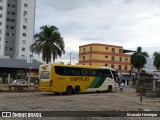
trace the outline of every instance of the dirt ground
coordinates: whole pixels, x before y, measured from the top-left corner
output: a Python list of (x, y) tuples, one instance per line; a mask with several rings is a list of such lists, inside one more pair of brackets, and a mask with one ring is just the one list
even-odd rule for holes
[[(143, 97), (143, 101), (141, 103), (140, 100), (140, 96), (131, 88), (127, 89), (125, 89), (124, 93), (120, 93), (119, 91), (108, 93), (104, 92), (98, 93), (83, 93), (75, 95), (55, 95), (54, 93), (42, 92), (24, 92), (20, 93), (10, 92), (1, 92), (0, 95), (0, 111), (126, 111), (156, 111), (160, 111), (160, 98), (153, 98)], [(40, 118), (43, 119), (70, 119), (72, 120), (77, 119), (81, 120), (90, 119), (88, 120), (106, 119), (106, 117), (88, 117), (80, 116), (78, 117), (56, 117), (52, 118), (50, 117)], [(131, 120), (131, 119), (135, 120), (139, 120), (143, 119), (148, 120), (154, 119), (151, 117), (117, 117), (113, 115), (112, 117), (108, 117), (107, 119), (112, 120), (112, 119), (117, 120), (121, 119), (126, 120)], [(154, 120), (160, 120), (157, 116)], [(27, 119), (25, 118), (15, 118), (18, 119)], [(41, 119), (39, 118), (31, 118), (34, 119)], [(2, 118), (5, 119), (9, 119), (7, 118)]]

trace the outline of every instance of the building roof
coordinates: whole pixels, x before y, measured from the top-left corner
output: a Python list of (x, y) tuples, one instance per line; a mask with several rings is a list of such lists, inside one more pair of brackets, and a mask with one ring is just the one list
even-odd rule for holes
[(131, 50), (123, 49), (123, 53), (130, 53), (133, 52), (131, 53), (136, 52), (136, 51)]
[(33, 58), (33, 62), (31, 63), (27, 63), (27, 60), (21, 59), (0, 59), (0, 67), (7, 68), (27, 68), (32, 67), (32, 69), (39, 69), (39, 66), (42, 64), (44, 64), (40, 62), (34, 59)]
[(107, 44), (95, 43), (90, 43), (92, 44), (88, 44), (79, 46), (79, 49), (81, 47), (94, 46), (102, 46), (111, 47), (115, 47), (118, 48), (116, 47), (120, 48), (124, 48), (122, 46), (112, 45)]

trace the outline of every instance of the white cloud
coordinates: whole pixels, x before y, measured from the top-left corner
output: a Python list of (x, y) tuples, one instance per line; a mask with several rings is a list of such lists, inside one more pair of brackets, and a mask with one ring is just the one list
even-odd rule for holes
[[(37, 32), (39, 31), (39, 27), (47, 24), (56, 26), (59, 28), (60, 32), (64, 38), (65, 43), (67, 52), (73, 51), (78, 54), (78, 49), (80, 45), (97, 42), (98, 43), (111, 44), (124, 46), (124, 48), (132, 48), (136, 50), (137, 46), (142, 46), (142, 48), (150, 48), (148, 52), (151, 54), (153, 53), (150, 51), (160, 51), (159, 43), (160, 35), (160, 1), (158, 0), (99, 0), (37, 0), (36, 17), (36, 26), (35, 31)], [(156, 48), (158, 49), (151, 49)]]

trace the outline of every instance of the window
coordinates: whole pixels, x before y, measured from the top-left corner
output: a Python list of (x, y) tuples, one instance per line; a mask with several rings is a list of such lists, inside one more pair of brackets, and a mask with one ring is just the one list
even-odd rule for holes
[(1, 38), (0, 36), (0, 40), (1, 42)]
[(12, 5), (13, 8), (15, 8), (15, 5)]
[(85, 52), (85, 48), (83, 48), (83, 52)]
[(24, 7), (28, 7), (28, 4), (24, 3)]
[(12, 51), (12, 48), (10, 48), (10, 51)]
[(122, 49), (119, 49), (119, 53), (123, 53)]
[(112, 63), (111, 68), (115, 69), (114, 68), (114, 65)]
[(27, 26), (22, 26), (24, 27), (22, 28), (26, 30), (27, 28)]
[(119, 62), (122, 62), (122, 57), (119, 57)]
[(8, 43), (8, 41), (5, 42)]
[(7, 21), (10, 21), (10, 18), (7, 18)]
[(0, 44), (0, 48), (1, 50), (1, 46)]
[(92, 47), (90, 47), (90, 51), (88, 52), (92, 52)]
[(2, 22), (0, 22), (0, 25), (2, 25)]
[(24, 19), (24, 23), (27, 23), (27, 18), (22, 18)]
[(3, 8), (4, 7), (0, 6), (0, 10), (3, 10)]
[(11, 26), (11, 29), (14, 29), (14, 26)]
[(83, 62), (85, 60), (85, 56), (83, 56)]
[(10, 4), (8, 4), (8, 7), (10, 7)]
[(22, 48), (22, 51), (25, 51), (25, 48)]
[(127, 68), (129, 67), (125, 66), (125, 70), (129, 69)]
[(25, 44), (26, 44), (26, 40), (22, 40), (22, 43)]
[(128, 58), (125, 58), (125, 62), (128, 62)]
[(11, 22), (15, 22), (15, 20), (13, 19), (11, 19)]
[(119, 65), (119, 70), (121, 70), (121, 65)]
[(26, 16), (27, 15), (27, 11), (24, 11), (23, 16)]
[(9, 33), (6, 33), (6, 36), (9, 36)]
[(90, 55), (90, 60), (92, 60), (92, 55)]
[[(55, 66), (54, 69), (55, 69), (55, 73), (59, 75), (71, 76), (97, 76), (108, 77), (112, 78), (112, 77), (111, 73), (109, 69), (97, 69), (83, 68), (69, 67)], [(70, 80), (72, 81), (75, 81), (74, 77)], [(86, 81), (89, 79), (85, 79)]]
[(115, 53), (115, 48), (112, 48), (112, 53)]
[(0, 2), (3, 2), (3, 0), (0, 0)]
[(115, 57), (113, 55), (112, 57), (112, 61), (115, 61)]
[(105, 47), (106, 50), (108, 50), (108, 47)]
[(15, 15), (15, 12), (11, 12), (11, 15)]
[(2, 14), (0, 14), (0, 18), (2, 18)]
[(2, 30), (0, 30), (0, 35), (2, 32)]
[(105, 56), (105, 58), (108, 58), (108, 56)]
[(105, 66), (108, 66), (108, 64), (105, 64)]
[(23, 36), (26, 37), (26, 33), (22, 33)]

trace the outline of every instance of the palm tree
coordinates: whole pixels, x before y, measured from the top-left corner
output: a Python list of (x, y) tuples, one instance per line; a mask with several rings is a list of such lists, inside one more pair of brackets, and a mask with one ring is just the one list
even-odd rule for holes
[(57, 56), (61, 57), (65, 52), (64, 48), (65, 46), (63, 39), (61, 36), (62, 35), (58, 32), (58, 28), (54, 26), (49, 26), (45, 25), (45, 26), (40, 27), (40, 32), (34, 35), (35, 41), (30, 47), (31, 52), (36, 53), (34, 54), (38, 54), (42, 53), (42, 60), (46, 62), (47, 63), (51, 62), (51, 58), (52, 58), (54, 62), (56, 58), (57, 60)]
[(147, 62), (146, 57), (148, 57), (149, 56), (147, 52), (142, 52), (142, 48), (141, 47), (137, 47), (137, 51), (131, 55), (131, 63), (133, 66), (134, 67), (140, 72), (140, 69), (144, 68), (144, 67)]
[(155, 52), (153, 53), (154, 59), (154, 64), (153, 62), (154, 65), (157, 69), (158, 70), (160, 71), (160, 52)]
[(148, 57), (148, 53), (146, 52), (142, 52), (142, 48), (141, 47), (137, 47), (137, 51), (131, 55), (131, 63), (135, 69), (136, 68), (138, 71), (138, 78), (136, 82), (136, 91), (139, 91), (139, 87), (140, 79), (139, 81), (140, 75), (139, 74), (141, 69), (144, 68), (144, 67), (147, 62), (146, 57)]

